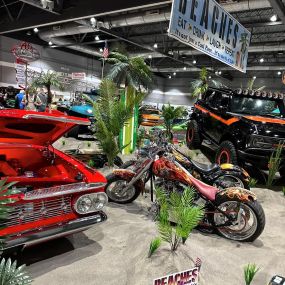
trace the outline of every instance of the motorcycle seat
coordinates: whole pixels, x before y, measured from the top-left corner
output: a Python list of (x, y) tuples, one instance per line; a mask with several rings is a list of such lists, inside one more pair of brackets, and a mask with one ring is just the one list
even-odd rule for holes
[(217, 164), (206, 164), (200, 163), (196, 161), (192, 160), (192, 163), (194, 167), (195, 168), (199, 171), (206, 173), (210, 173), (215, 171), (221, 167)]

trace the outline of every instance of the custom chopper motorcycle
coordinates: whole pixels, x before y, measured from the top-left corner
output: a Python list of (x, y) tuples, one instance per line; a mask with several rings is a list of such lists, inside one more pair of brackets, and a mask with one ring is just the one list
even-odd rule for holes
[(143, 178), (146, 172), (150, 172), (151, 188), (151, 199), (153, 202), (153, 189), (154, 185), (153, 181), (155, 177), (155, 185), (160, 187), (169, 192), (174, 191), (182, 192), (187, 187), (192, 187), (195, 191), (196, 198), (195, 200), (198, 204), (202, 203), (205, 210), (205, 214), (203, 222), (203, 226), (207, 226), (213, 228), (221, 235), (228, 239), (245, 242), (254, 241), (263, 231), (265, 224), (265, 217), (263, 209), (257, 200), (257, 197), (251, 192), (245, 189), (238, 187), (232, 187), (221, 190), (215, 187), (208, 185), (192, 176), (181, 164), (165, 155), (165, 151), (154, 147), (149, 153), (148, 158), (138, 165), (133, 171), (128, 169), (118, 169), (108, 176), (105, 191), (111, 201), (122, 204), (129, 203), (135, 200), (145, 188), (145, 184)]
[[(155, 141), (155, 145), (159, 146), (166, 150), (168, 153), (172, 154), (173, 158), (189, 171), (191, 175), (207, 184), (214, 186), (220, 189), (224, 189), (230, 187), (237, 187), (244, 188), (250, 190), (249, 184), (250, 176), (245, 170), (238, 166), (231, 164), (224, 164), (220, 165), (216, 164), (204, 164), (193, 160), (175, 147), (174, 145), (169, 143), (163, 131), (158, 130), (154, 133)], [(125, 169), (130, 168), (136, 168), (140, 161), (146, 159), (150, 150), (151, 151), (153, 145), (149, 145), (151, 146), (141, 148), (137, 153), (137, 160), (130, 160), (124, 163), (121, 167)], [(150, 177), (150, 173), (146, 173), (143, 180), (146, 184)]]

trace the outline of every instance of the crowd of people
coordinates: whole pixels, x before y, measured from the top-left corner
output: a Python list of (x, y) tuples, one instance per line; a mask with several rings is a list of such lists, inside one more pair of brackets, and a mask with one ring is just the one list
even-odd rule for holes
[(48, 103), (47, 92), (43, 89), (45, 88), (39, 88), (36, 92), (32, 90), (27, 88), (26, 90), (20, 90), (19, 92), (15, 97), (15, 92), (9, 92), (10, 88), (6, 88), (6, 90), (2, 88), (0, 91), (0, 105), (3, 107), (7, 107), (25, 110), (31, 110), (36, 111), (43, 112), (46, 110)]

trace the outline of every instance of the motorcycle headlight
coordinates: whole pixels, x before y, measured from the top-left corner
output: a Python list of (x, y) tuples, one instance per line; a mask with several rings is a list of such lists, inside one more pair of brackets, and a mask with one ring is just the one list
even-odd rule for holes
[(81, 196), (76, 200), (74, 205), (74, 209), (78, 214), (83, 215), (92, 213), (102, 209), (106, 204), (108, 200), (106, 194), (102, 192), (103, 193), (94, 193), (86, 194)]

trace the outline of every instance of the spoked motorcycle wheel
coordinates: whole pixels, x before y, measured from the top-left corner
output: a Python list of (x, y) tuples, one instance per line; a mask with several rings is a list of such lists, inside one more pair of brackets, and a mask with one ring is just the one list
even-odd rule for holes
[(237, 187), (246, 189), (250, 190), (250, 188), (248, 184), (241, 176), (242, 175), (235, 174), (237, 175), (228, 174), (224, 174), (216, 179), (213, 185), (214, 186), (221, 189), (224, 189), (232, 187)]
[(122, 178), (114, 174), (111, 174), (106, 177), (107, 179), (107, 183), (105, 188), (105, 192), (107, 195), (109, 199), (109, 201), (114, 202), (120, 204), (125, 204), (133, 202), (139, 195), (141, 191), (140, 190), (135, 184), (126, 191), (124, 189), (128, 182)]
[(227, 223), (228, 221), (227, 217), (218, 211), (216, 209), (213, 215), (213, 222), (216, 227), (217, 232), (222, 236), (228, 239), (243, 242), (252, 242), (258, 238), (263, 231), (265, 226), (265, 215), (263, 210), (261, 206), (258, 201), (241, 202), (235, 199), (228, 199), (222, 198), (218, 203), (218, 208), (229, 215), (234, 218), (235, 221), (230, 225), (224, 226), (220, 226)]

